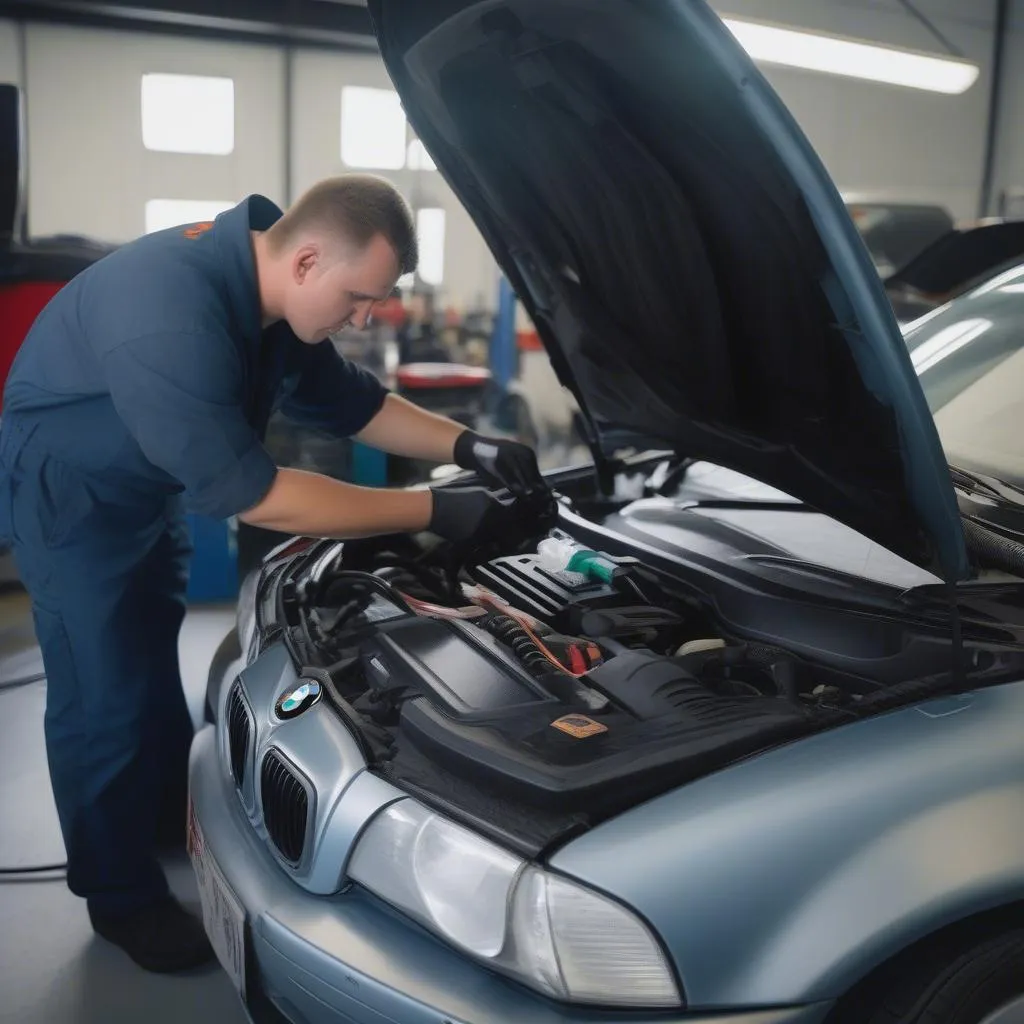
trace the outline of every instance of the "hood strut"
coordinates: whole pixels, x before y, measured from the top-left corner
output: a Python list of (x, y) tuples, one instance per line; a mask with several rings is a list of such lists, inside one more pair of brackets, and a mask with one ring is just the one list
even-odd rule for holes
[(594, 472), (599, 493), (604, 497), (612, 497), (615, 492), (615, 480), (616, 470), (612, 462), (606, 457), (601, 449), (599, 441), (590, 445), (594, 463)]

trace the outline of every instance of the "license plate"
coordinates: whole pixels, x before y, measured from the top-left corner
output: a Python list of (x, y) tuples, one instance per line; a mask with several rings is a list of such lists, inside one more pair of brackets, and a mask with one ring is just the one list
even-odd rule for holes
[(197, 880), (202, 907), (204, 926), (218, 960), (231, 979), (239, 995), (245, 996), (245, 910), (230, 888), (205, 841), (191, 802), (188, 811), (188, 851)]

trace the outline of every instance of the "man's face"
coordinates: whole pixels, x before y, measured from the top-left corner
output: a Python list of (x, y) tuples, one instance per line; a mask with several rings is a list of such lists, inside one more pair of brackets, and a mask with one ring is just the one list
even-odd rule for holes
[(383, 236), (377, 235), (361, 252), (351, 251), (339, 255), (313, 243), (301, 247), (292, 259), (287, 319), (296, 336), (306, 343), (315, 344), (349, 326), (362, 330), (367, 326), (374, 305), (388, 298), (395, 286), (399, 275), (398, 261), (393, 249)]

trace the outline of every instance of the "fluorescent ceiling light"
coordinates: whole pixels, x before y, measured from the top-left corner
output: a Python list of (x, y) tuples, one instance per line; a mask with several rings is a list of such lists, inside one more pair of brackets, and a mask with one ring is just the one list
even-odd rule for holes
[(962, 94), (978, 79), (979, 70), (976, 65), (960, 59), (939, 57), (816, 33), (724, 17), (725, 24), (751, 57), (757, 61), (949, 94)]

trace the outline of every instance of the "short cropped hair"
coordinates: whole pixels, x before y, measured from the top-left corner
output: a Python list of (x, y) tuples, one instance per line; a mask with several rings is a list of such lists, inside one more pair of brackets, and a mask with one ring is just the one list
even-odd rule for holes
[(267, 239), (273, 251), (279, 251), (303, 232), (313, 229), (324, 229), (362, 250), (376, 235), (381, 234), (395, 252), (402, 275), (414, 273), (418, 262), (418, 248), (412, 212), (399, 191), (384, 178), (366, 174), (349, 174), (320, 181), (304, 193), (267, 232)]

